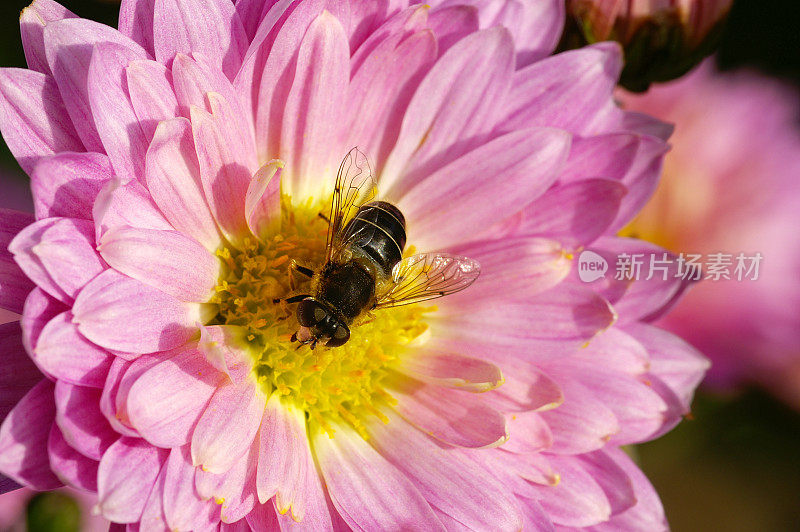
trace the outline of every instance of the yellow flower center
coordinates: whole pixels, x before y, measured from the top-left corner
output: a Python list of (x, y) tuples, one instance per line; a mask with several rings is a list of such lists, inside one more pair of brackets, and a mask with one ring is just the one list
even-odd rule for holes
[(321, 344), (314, 349), (290, 340), (299, 327), (295, 313), (295, 306), (272, 302), (296, 294), (312, 294), (310, 280), (299, 274), (294, 274), (295, 290), (290, 287), (289, 267), (291, 260), (317, 271), (324, 263), (327, 222), (320, 217), (321, 205), (311, 200), (299, 206), (292, 206), (289, 198), (283, 197), (280, 231), (264, 238), (264, 242), (246, 240), (239, 248), (223, 247), (216, 253), (228, 267), (221, 277), (211, 301), (219, 306), (218, 323), (241, 326), (247, 329), (248, 350), (253, 358), (255, 375), (265, 394), (278, 393), (305, 411), (309, 420), (330, 433), (329, 420), (348, 423), (366, 437), (364, 418), (373, 415), (383, 418), (377, 406), (395, 401), (383, 388), (384, 379), (398, 363), (409, 343), (428, 328), (422, 316), (431, 309), (412, 305), (376, 312), (353, 324), (349, 341), (341, 347), (328, 348)]

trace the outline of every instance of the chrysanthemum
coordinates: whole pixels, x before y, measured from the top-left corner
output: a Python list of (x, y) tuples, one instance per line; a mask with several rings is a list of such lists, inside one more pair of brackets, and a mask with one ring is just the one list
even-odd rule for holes
[[(608, 237), (633, 216), (655, 186), (665, 143), (638, 130), (660, 129), (658, 122), (618, 110), (610, 97), (621, 66), (617, 46), (601, 45), (548, 58), (563, 25), (560, 2), (544, 2), (505, 17), (456, 4), (432, 8), (371, 2), (180, 0), (122, 1), (119, 31), (73, 16), (49, 0), (39, 0), (23, 13), (23, 39), (31, 70), (2, 70), (2, 133), (32, 180), (37, 216), (3, 212), (2, 306), (23, 314), (19, 323), (2, 328), (5, 386), (3, 407), (20, 398), (0, 429), (0, 472), (40, 490), (66, 483), (97, 493), (99, 513), (134, 530), (268, 530), (280, 528), (384, 530), (552, 530), (555, 526), (653, 530), (666, 527), (658, 497), (619, 445), (651, 439), (674, 425), (685, 411), (706, 362), (680, 340), (641, 322), (673, 299), (680, 282), (598, 282), (586, 286), (573, 275), (574, 252), (590, 243), (598, 250), (639, 250), (643, 243)], [(341, 347), (311, 349), (289, 342), (297, 320), (276, 299), (289, 295), (288, 264), (318, 265), (324, 257), (326, 223), (318, 214), (330, 199), (338, 161), (355, 145), (371, 160), (382, 198), (398, 206), (407, 220), (409, 245), (419, 251), (447, 251), (479, 260), (483, 274), (470, 289), (433, 302), (380, 311)], [(498, 23), (519, 22), (516, 36)]]
[[(708, 262), (719, 253), (722, 276), (706, 270), (703, 281), (661, 322), (705, 352), (714, 362), (706, 383), (726, 390), (745, 383), (760, 383), (800, 408), (800, 283), (800, 243), (797, 238), (797, 214), (800, 210), (800, 133), (797, 128), (798, 100), (794, 90), (751, 72), (717, 73), (709, 61), (686, 78), (652, 90), (643, 96), (620, 95), (626, 106), (677, 123), (673, 151), (666, 156), (665, 175), (653, 199), (627, 230), (675, 251), (701, 255)], [(746, 274), (759, 254), (761, 258), (753, 270)], [(737, 271), (741, 254), (745, 270)]]

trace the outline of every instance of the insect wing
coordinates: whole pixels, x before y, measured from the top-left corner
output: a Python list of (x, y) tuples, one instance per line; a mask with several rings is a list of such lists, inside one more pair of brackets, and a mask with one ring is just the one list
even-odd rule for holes
[(333, 254), (339, 250), (343, 230), (347, 222), (353, 217), (360, 207), (374, 198), (377, 191), (376, 182), (366, 157), (363, 153), (354, 147), (345, 157), (341, 164), (337, 175), (332, 202), (326, 248), (326, 261), (330, 261)]
[(478, 262), (469, 258), (441, 253), (428, 253), (415, 255), (406, 258), (396, 264), (392, 271), (392, 278), (393, 286), (378, 298), (376, 309), (392, 307), (424, 301), (448, 295), (464, 289), (473, 283), (480, 273), (480, 266)]

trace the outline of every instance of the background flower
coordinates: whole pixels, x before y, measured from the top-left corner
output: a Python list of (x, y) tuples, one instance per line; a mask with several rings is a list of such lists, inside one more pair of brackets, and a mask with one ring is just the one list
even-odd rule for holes
[[(203, 1), (122, 2), (119, 31), (71, 15), (52, 1), (38, 0), (22, 14), (24, 46), (31, 70), (7, 69), (0, 73), (0, 127), (13, 154), (31, 176), (36, 217), (4, 211), (3, 306), (24, 316), (2, 330), (8, 360), (15, 365), (15, 406), (0, 428), (1, 471), (40, 490), (66, 483), (97, 493), (100, 512), (115, 522), (170, 529), (283, 527), (387, 529), (592, 527), (661, 529), (666, 526), (660, 502), (644, 476), (618, 447), (655, 438), (679, 422), (708, 363), (683, 341), (644, 322), (669, 304), (683, 288), (678, 281), (581, 283), (574, 274), (575, 251), (661, 253), (654, 245), (612, 236), (638, 211), (656, 186), (669, 127), (646, 116), (620, 111), (611, 98), (622, 64), (618, 46), (603, 44), (549, 57), (561, 28), (560, 7), (486, 15), (486, 5), (380, 6), (362, 11), (316, 2)], [(416, 307), (381, 313), (340, 350), (298, 351), (288, 341), (294, 320), (271, 301), (289, 292), (284, 272), (290, 258), (320, 258), (325, 227), (317, 214), (329, 195), (338, 159), (353, 144), (369, 154), (384, 196), (398, 205), (408, 219), (409, 241), (422, 250), (441, 250), (477, 258), (484, 272), (471, 288), (426, 310)]]
[(666, 81), (680, 77), (705, 57), (715, 50), (722, 33), (723, 23), (732, 5), (732, 0), (673, 0), (665, 1), (643, 0), (567, 0), (567, 7), (570, 21), (564, 42), (569, 46), (612, 40), (620, 42), (625, 49), (626, 65), (621, 78), (621, 84), (630, 90), (643, 91), (653, 82)]
[(684, 79), (651, 89), (646, 95), (620, 95), (626, 108), (648, 113), (676, 124), (673, 146), (665, 161), (665, 175), (654, 198), (630, 225), (629, 232), (674, 250), (708, 255), (714, 253), (764, 255), (757, 281), (705, 280), (695, 287), (661, 323), (689, 341), (714, 360), (706, 382), (712, 386), (729, 388), (749, 381), (765, 385), (794, 405), (800, 407), (800, 284), (800, 246), (795, 234), (800, 196), (797, 180), (800, 170), (800, 132), (797, 125), (799, 107), (796, 90), (749, 72), (730, 74), (717, 73), (710, 60)]

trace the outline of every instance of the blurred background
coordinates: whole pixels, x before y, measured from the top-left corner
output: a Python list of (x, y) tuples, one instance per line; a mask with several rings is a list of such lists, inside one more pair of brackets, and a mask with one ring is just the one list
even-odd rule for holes
[[(740, 249), (756, 241), (779, 251), (764, 257), (764, 275), (773, 279), (760, 285), (700, 285), (695, 296), (678, 303), (674, 316), (661, 324), (679, 332), (712, 358), (716, 366), (696, 397), (692, 413), (679, 427), (660, 439), (632, 450), (661, 496), (673, 531), (800, 531), (800, 245), (800, 3), (795, 0), (734, 0), (725, 24), (713, 24), (709, 40), (697, 45), (699, 56), (717, 50), (712, 58), (682, 81), (654, 84), (645, 96), (619, 92), (620, 104), (678, 123), (662, 184), (649, 207), (626, 231), (676, 251), (754, 252), (762, 249)], [(58, 491), (46, 495), (23, 491), (0, 498), (0, 529), (45, 531), (100, 530), (104, 525), (91, 518), (89, 505), (74, 493)], [(28, 181), (6, 147), (0, 141), (0, 207), (33, 211)], [(25, 67), (18, 26), (18, 15), (30, 0), (1, 0), (0, 5), (0, 66)], [(80, 16), (116, 26), (119, 1), (107, 0), (60, 0), (63, 5)], [(633, 66), (623, 75), (626, 87), (642, 92), (652, 80), (640, 78), (655, 62), (641, 48), (641, 38), (626, 50)], [(562, 47), (583, 45), (590, 25), (577, 7), (570, 16)], [(762, 224), (750, 240), (739, 238), (743, 231), (719, 222), (719, 206), (723, 201), (729, 223)], [(631, 35), (630, 22), (625, 27), (603, 39)], [(665, 37), (663, 32), (643, 36), (649, 44)], [(768, 321), (765, 331), (753, 324), (761, 317)], [(582, 9), (595, 0), (571, 0)], [(687, 70), (690, 64), (682, 62), (677, 70)], [(692, 0), (660, 4), (692, 4)], [(716, 0), (698, 4), (728, 4)], [(707, 146), (717, 151), (706, 157)], [(637, 4), (620, 0), (616, 4)]]

